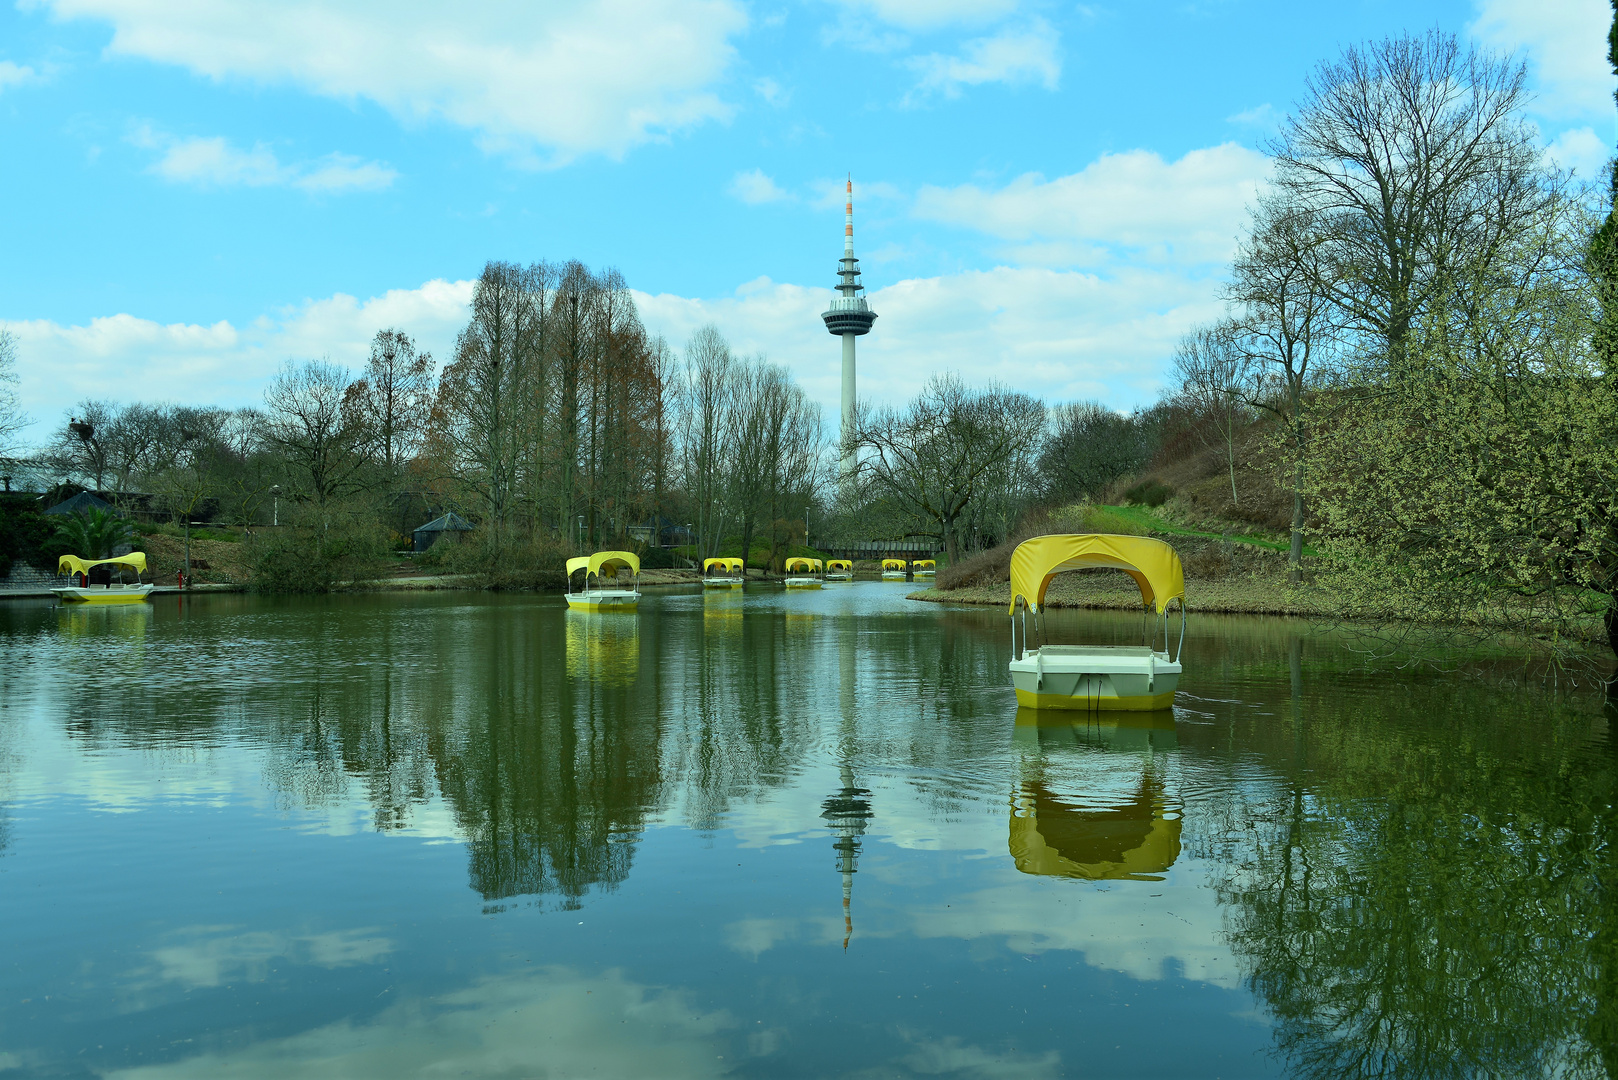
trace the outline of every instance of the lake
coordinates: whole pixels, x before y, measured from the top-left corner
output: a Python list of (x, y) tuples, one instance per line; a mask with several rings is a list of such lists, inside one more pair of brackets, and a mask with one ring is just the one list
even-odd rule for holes
[[(105, 610), (0, 603), (0, 1076), (235, 1077), (1260, 1077), (1618, 1076), (1618, 751), (1600, 698), (1497, 667), (1457, 674), (1365, 667), (1346, 645), (1290, 620), (1191, 615), (1176, 710), (1130, 717), (1018, 713), (1006, 671), (1011, 639), (1004, 610), (910, 603), (905, 584), (866, 582), (819, 591), (648, 592), (638, 615), (569, 613), (559, 597), (445, 592), (281, 599), (216, 594)], [(1056, 611), (1051, 639), (1139, 641), (1139, 616)]]

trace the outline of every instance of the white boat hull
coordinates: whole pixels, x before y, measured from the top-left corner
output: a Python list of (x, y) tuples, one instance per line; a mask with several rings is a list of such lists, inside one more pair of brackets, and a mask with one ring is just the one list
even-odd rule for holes
[(837, 573), (828, 573), (824, 580), (831, 583), (841, 583), (852, 582), (854, 579), (852, 574), (843, 572)]
[(567, 594), (567, 602), (570, 608), (576, 610), (633, 612), (637, 609), (640, 596), (638, 592), (630, 590), (588, 590), (581, 592)]
[(1182, 665), (1145, 646), (1075, 646), (1047, 645), (1041, 649), (1027, 650), (1022, 658), (1010, 662), (1010, 670), (1019, 705), (1028, 708), (1085, 711), (1147, 711), (1171, 708)]
[(882, 580), (896, 580), (901, 581), (906, 580), (907, 574), (903, 571), (886, 570), (882, 572)]
[(724, 588), (741, 588), (744, 584), (744, 579), (737, 577), (708, 577), (703, 579), (703, 584), (705, 588), (719, 589)]
[(98, 604), (127, 604), (144, 602), (155, 587), (149, 584), (137, 585), (92, 586), (84, 587), (75, 586), (54, 588), (50, 590), (63, 602)]
[(822, 588), (823, 582), (818, 578), (790, 577), (785, 580), (785, 586), (790, 589), (817, 589)]

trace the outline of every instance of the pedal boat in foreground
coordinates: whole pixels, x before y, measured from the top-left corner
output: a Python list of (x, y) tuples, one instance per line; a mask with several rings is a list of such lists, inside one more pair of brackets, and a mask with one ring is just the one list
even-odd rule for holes
[[(58, 575), (77, 574), (85, 584), (52, 588), (51, 592), (63, 602), (97, 604), (131, 604), (145, 602), (155, 586), (139, 582), (139, 575), (147, 569), (146, 555), (142, 552), (133, 552), (125, 555), (101, 560), (84, 560), (74, 555), (64, 555), (59, 559)], [(124, 569), (135, 570), (136, 582), (131, 584), (88, 585), (89, 570), (99, 565), (117, 569), (121, 579)]]
[(705, 558), (703, 565), (703, 584), (705, 588), (740, 588), (744, 586), (745, 565), (742, 559), (734, 557)]
[[(605, 551), (569, 559), (566, 565), (568, 580), (567, 604), (573, 610), (635, 612), (640, 596), (638, 589), (639, 559), (635, 553), (623, 551)], [(583, 571), (583, 588), (575, 593), (572, 588), (575, 574)], [(624, 570), (628, 571), (628, 584), (623, 583)]]
[(854, 567), (852, 560), (840, 559), (831, 559), (826, 561), (826, 571), (824, 575), (824, 581), (831, 583), (848, 583), (854, 580), (853, 571)]
[(824, 583), (819, 575), (823, 567), (820, 560), (801, 557), (787, 559), (785, 570), (788, 575), (785, 580), (786, 587), (790, 589), (821, 589)]
[(882, 580), (905, 580), (907, 576), (906, 570), (907, 564), (903, 559), (890, 558), (882, 560)]
[[(1034, 537), (1017, 546), (1011, 561), (1013, 659), (1009, 665), (1018, 705), (1032, 709), (1148, 711), (1171, 708), (1180, 675), (1185, 625), (1184, 569), (1173, 547), (1153, 538), (1104, 534), (1065, 534)], [(1111, 568), (1126, 571), (1140, 588), (1145, 610), (1145, 644), (1136, 646), (1050, 644), (1028, 647), (1028, 613), (1035, 615), (1035, 630), (1040, 630), (1047, 589), (1056, 573), (1087, 568)], [(1178, 604), (1180, 616), (1179, 644), (1170, 656), (1167, 605)], [(1022, 643), (1018, 649), (1018, 607), (1022, 608)], [(1156, 647), (1160, 635), (1164, 648)]]
[(935, 578), (936, 572), (936, 560), (928, 559), (914, 561), (911, 565), (913, 577), (918, 580)]

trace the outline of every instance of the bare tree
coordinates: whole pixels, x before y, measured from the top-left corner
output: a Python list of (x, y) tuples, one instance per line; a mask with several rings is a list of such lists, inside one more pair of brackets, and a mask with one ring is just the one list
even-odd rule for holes
[(15, 333), (0, 328), (0, 453), (8, 453), (17, 447), (16, 437), (31, 420), (23, 409), (16, 388), (20, 381), (17, 371), (17, 339)]
[(433, 361), (430, 353), (417, 351), (414, 340), (398, 329), (380, 329), (373, 340), (367, 365), (363, 375), (348, 388), (348, 407), (367, 428), (375, 459), (391, 483), (398, 478), (406, 461), (416, 453), (424, 432), (433, 384)]
[(856, 409), (857, 448), (863, 451), (856, 472), (866, 503), (883, 502), (894, 509), (914, 533), (940, 538), (951, 562), (958, 558), (961, 544), (959, 524), (1006, 462), (1026, 453), (1038, 442), (1045, 420), (1045, 406), (1033, 397), (993, 384), (981, 390), (968, 389), (957, 375), (936, 375), (904, 411), (887, 408), (874, 409), (862, 402)]
[(1479, 274), (1505, 256), (1513, 236), (1546, 208), (1548, 197), (1534, 130), (1517, 113), (1525, 98), (1525, 67), (1470, 48), (1463, 50), (1453, 35), (1435, 30), (1420, 37), (1403, 36), (1345, 50), (1340, 60), (1322, 63), (1307, 81), (1305, 98), (1269, 147), (1275, 159), (1275, 186), (1291, 212), (1309, 216), (1320, 240), (1316, 286), (1344, 311), (1348, 325), (1375, 343), (1387, 362), (1398, 367), (1414, 322), (1465, 278)]
[(1182, 397), (1204, 421), (1227, 462), (1233, 502), (1239, 505), (1235, 466), (1237, 436), (1251, 420), (1249, 401), (1255, 364), (1249, 355), (1236, 344), (1240, 331), (1236, 324), (1227, 321), (1197, 328), (1182, 338), (1173, 361)]
[(1113, 481), (1144, 466), (1152, 453), (1146, 428), (1133, 417), (1115, 411), (1094, 400), (1059, 404), (1049, 409), (1049, 431), (1040, 453), (1038, 473), (1043, 480), (1044, 496), (1050, 500), (1092, 497)]
[(505, 542), (505, 530), (520, 493), (520, 481), (535, 459), (533, 443), (540, 420), (532, 383), (536, 366), (542, 362), (541, 340), (542, 297), (535, 292), (532, 272), (514, 264), (491, 262), (485, 267), (474, 290), (471, 321), (457, 338), (456, 359), (444, 369), (433, 410), (431, 438), (437, 459), (453, 478), (482, 504), (497, 546)]
[(1289, 564), (1292, 581), (1301, 581), (1305, 510), (1301, 472), (1308, 445), (1307, 391), (1337, 339), (1339, 313), (1322, 283), (1328, 275), (1321, 264), (1325, 241), (1312, 214), (1297, 212), (1283, 200), (1273, 198), (1262, 202), (1255, 213), (1251, 233), (1236, 257), (1228, 297), (1240, 310), (1233, 327), (1232, 344), (1255, 366), (1248, 403), (1273, 415), (1284, 430), (1293, 501)]
[(283, 454), (290, 481), (300, 494), (323, 512), (333, 500), (360, 489), (363, 481), (362, 470), (367, 466), (365, 429), (344, 406), (349, 386), (347, 370), (326, 361), (307, 361), (301, 364), (287, 361), (265, 392), (266, 412), (263, 430), (266, 440)]
[(694, 523), (702, 556), (715, 555), (730, 520), (725, 512), (724, 499), (737, 448), (732, 405), (738, 370), (728, 344), (716, 326), (707, 323), (693, 335), (685, 351), (680, 402), (680, 417), (683, 479), (695, 519)]

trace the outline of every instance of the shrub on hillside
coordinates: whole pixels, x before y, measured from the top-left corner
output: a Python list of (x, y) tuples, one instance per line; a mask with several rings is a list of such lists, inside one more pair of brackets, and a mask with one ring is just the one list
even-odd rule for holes
[(325, 525), (306, 524), (259, 531), (249, 543), (252, 568), (251, 586), (255, 591), (267, 593), (326, 593), (342, 585), (375, 580), (386, 566), (387, 536), (382, 527), (360, 519), (341, 519)]
[(1143, 505), (1151, 507), (1161, 507), (1174, 493), (1174, 488), (1155, 480), (1148, 480), (1135, 485), (1124, 492), (1125, 501), (1132, 505)]
[(32, 496), (0, 499), (0, 579), (8, 576), (14, 561), (54, 571), (57, 557), (66, 551), (54, 535), (55, 530), (50, 520), (39, 513), (43, 502)]

